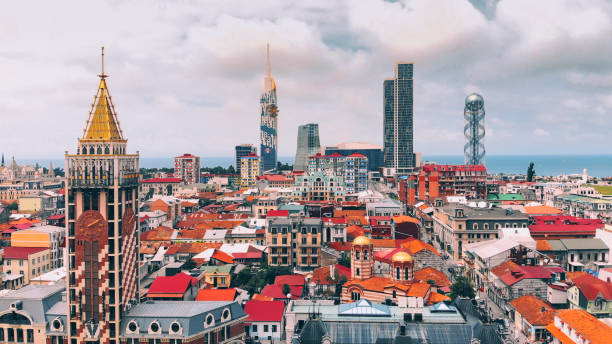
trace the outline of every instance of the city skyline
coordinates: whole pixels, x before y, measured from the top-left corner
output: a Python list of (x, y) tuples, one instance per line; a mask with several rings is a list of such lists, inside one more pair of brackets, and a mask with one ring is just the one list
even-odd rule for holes
[[(530, 153), (545, 154), (608, 154), (605, 129), (611, 124), (612, 85), (605, 41), (610, 31), (610, 9), (594, 1), (588, 8), (569, 4), (504, 2), (477, 2), (452, 2), (454, 20), (447, 11), (440, 11), (444, 4), (366, 2), (350, 7), (343, 3), (295, 6), (281, 20), (273, 16), (275, 5), (268, 4), (257, 7), (220, 5), (214, 12), (224, 14), (213, 17), (190, 5), (143, 8), (133, 4), (96, 3), (98, 12), (112, 19), (113, 28), (101, 30), (44, 3), (41, 11), (62, 24), (45, 25), (47, 19), (34, 14), (28, 17), (20, 4), (12, 4), (2, 13), (22, 19), (2, 18), (9, 29), (4, 34), (7, 43), (0, 52), (0, 70), (5, 76), (0, 103), (6, 132), (0, 142), (7, 157), (28, 158), (56, 158), (57, 152), (72, 148), (72, 140), (92, 88), (89, 71), (95, 69), (93, 56), (100, 45), (108, 46), (107, 63), (114, 88), (124, 96), (115, 104), (123, 120), (122, 126), (131, 132), (131, 147), (150, 157), (173, 156), (186, 150), (202, 156), (232, 156), (234, 145), (244, 142), (258, 143), (258, 120), (255, 113), (261, 88), (265, 42), (274, 46), (276, 77), (282, 102), (282, 120), (279, 124), (279, 157), (294, 155), (296, 127), (306, 121), (320, 123), (321, 137), (334, 137), (335, 142), (323, 141), (323, 146), (345, 141), (368, 141), (382, 146), (382, 92), (380, 84), (396, 61), (410, 60), (415, 62), (415, 151), (428, 155), (462, 154), (463, 98), (474, 91), (487, 99), (487, 151), (489, 155)], [(380, 30), (363, 20), (366, 10), (373, 19), (386, 20), (397, 29), (391, 37), (385, 37)], [(520, 8), (543, 14), (537, 22), (512, 14)], [(32, 154), (27, 145), (18, 144), (25, 130), (38, 151)], [(409, 38), (419, 34), (426, 39), (393, 44), (397, 33)], [(163, 141), (149, 134), (162, 123), (165, 129)], [(241, 123), (230, 130), (212, 130), (226, 121)], [(452, 20), (452, 32), (433, 25), (444, 19)], [(427, 20), (420, 28), (406, 19), (419, 15)], [(86, 13), (85, 6), (75, 3), (73, 13)], [(312, 15), (323, 9), (328, 10), (330, 17)], [(136, 10), (140, 11), (136, 26), (131, 21)], [(50, 129), (59, 139), (48, 142)], [(22, 117), (36, 119), (24, 126)]]

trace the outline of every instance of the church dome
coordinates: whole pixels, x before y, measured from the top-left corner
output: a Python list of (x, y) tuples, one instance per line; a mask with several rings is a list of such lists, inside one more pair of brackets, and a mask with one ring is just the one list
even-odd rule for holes
[(412, 262), (413, 259), (411, 255), (405, 252), (396, 252), (392, 257), (392, 262)]
[(359, 236), (353, 240), (353, 245), (369, 245), (371, 244), (371, 240), (364, 236)]

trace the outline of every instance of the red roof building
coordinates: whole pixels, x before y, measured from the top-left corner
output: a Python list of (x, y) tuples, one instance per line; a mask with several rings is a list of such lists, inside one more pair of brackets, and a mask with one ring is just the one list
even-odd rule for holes
[(182, 272), (172, 276), (157, 276), (149, 288), (147, 295), (147, 298), (157, 300), (192, 300), (197, 289), (198, 279)]
[(266, 301), (250, 300), (245, 303), (244, 310), (248, 315), (246, 322), (250, 323), (257, 322), (281, 322), (283, 318), (285, 309), (285, 305), (283, 301)]
[(289, 210), (269, 210), (266, 216), (267, 218), (274, 217), (288, 217), (289, 215)]
[(200, 289), (196, 297), (196, 301), (234, 301), (238, 295), (237, 290), (233, 288), (226, 289)]
[(305, 284), (305, 275), (295, 274), (293, 275), (282, 275), (276, 276), (275, 281), (274, 279), (274, 284), (283, 286), (282, 285), (286, 284), (290, 286), (304, 286)]
[(30, 255), (49, 249), (44, 247), (18, 247), (9, 246), (2, 248), (4, 249), (4, 253), (2, 257), (4, 259), (27, 259)]
[(530, 217), (530, 223), (529, 228), (531, 235), (534, 239), (557, 239), (580, 238), (591, 238), (595, 236), (596, 230), (604, 227), (604, 222), (600, 219), (588, 219), (565, 215), (557, 215), (555, 216), (534, 216)]
[(184, 181), (180, 178), (151, 178), (149, 179), (145, 179), (140, 181), (140, 183), (181, 183)]

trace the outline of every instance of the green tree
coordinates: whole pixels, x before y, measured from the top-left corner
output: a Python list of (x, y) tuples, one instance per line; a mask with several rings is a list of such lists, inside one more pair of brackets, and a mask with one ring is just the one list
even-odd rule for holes
[(534, 162), (530, 162), (530, 163), (527, 170), (527, 180), (528, 182), (532, 182), (534, 178), (535, 175)]
[(243, 268), (236, 276), (236, 277), (232, 279), (232, 284), (234, 284), (234, 286), (238, 286), (241, 287), (247, 285), (248, 283), (252, 278), (252, 273), (250, 269), (251, 268)]
[(349, 256), (347, 255), (342, 255), (338, 260), (338, 264), (339, 264), (346, 267), (350, 268), (351, 266), (351, 261)]
[(451, 291), (450, 296), (453, 300), (459, 296), (468, 298), (472, 299), (475, 297), (475, 293), (474, 288), (470, 281), (469, 281), (467, 277), (463, 276), (459, 276), (456, 280), (451, 286)]
[(288, 284), (283, 284), (282, 289), (283, 294), (286, 295), (291, 293), (291, 289)]
[(15, 210), (15, 211), (18, 210), (18, 202), (16, 201), (14, 202), (13, 202), (7, 205), (7, 207), (6, 207), (9, 212)]
[(427, 280), (427, 282), (428, 284), (434, 286), (436, 282), (434, 281), (436, 280), (431, 279)]

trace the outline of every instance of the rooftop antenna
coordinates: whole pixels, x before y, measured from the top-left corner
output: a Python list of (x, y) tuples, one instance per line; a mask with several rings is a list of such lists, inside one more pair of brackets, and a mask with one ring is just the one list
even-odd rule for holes
[(269, 47), (269, 43), (267, 43), (267, 51), (266, 66), (266, 70), (267, 76), (271, 76), (270, 56)]
[(101, 74), (98, 76), (103, 79), (107, 77), (108, 76), (104, 74), (104, 46), (102, 46), (101, 49)]

